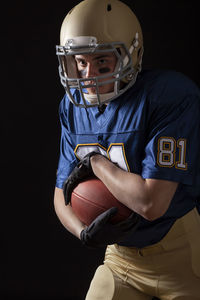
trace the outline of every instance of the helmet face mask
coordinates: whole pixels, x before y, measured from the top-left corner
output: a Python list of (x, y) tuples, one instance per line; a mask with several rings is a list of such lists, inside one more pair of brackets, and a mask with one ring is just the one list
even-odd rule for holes
[[(96, 36), (87, 34), (89, 30), (81, 30), (86, 32), (84, 35), (77, 35), (81, 31), (78, 27), (77, 33), (72, 32), (74, 29), (73, 23), (80, 13), (75, 7), (67, 16), (64, 21), (61, 30), (61, 45), (56, 45), (56, 52), (59, 62), (59, 73), (62, 84), (71, 102), (80, 107), (102, 106), (101, 104), (110, 102), (120, 96), (135, 83), (138, 73), (141, 69), (142, 55), (142, 47), (141, 42), (142, 38), (141, 33), (136, 27), (135, 35), (130, 37), (131, 42), (127, 45), (124, 41), (108, 40), (105, 35), (104, 41), (100, 40), (100, 33)], [(105, 69), (96, 76), (87, 77), (78, 70), (76, 58), (77, 55), (105, 55), (108, 54), (113, 55), (116, 59), (116, 65), (114, 69), (109, 71)], [(83, 0), (77, 7), (84, 5), (86, 12), (94, 2), (104, 4), (108, 0)], [(113, 90), (106, 95), (106, 96), (101, 92), (106, 85), (113, 86)], [(88, 101), (88, 95), (89, 88), (93, 90), (95, 101)], [(73, 89), (79, 90), (82, 98), (77, 101), (73, 95), (74, 91)], [(123, 3), (116, 0), (112, 0), (113, 4)], [(137, 57), (137, 62), (133, 62), (134, 55)], [(91, 16), (91, 10), (87, 13)], [(70, 23), (73, 29), (70, 29)], [(97, 27), (97, 33), (99, 31)]]
[[(71, 40), (71, 45), (67, 44), (67, 46), (56, 46), (57, 54), (59, 61), (59, 71), (61, 82), (67, 94), (70, 95), (70, 99), (76, 106), (85, 107), (100, 105), (107, 101), (101, 99), (99, 91), (100, 87), (113, 83), (114, 87), (114, 96), (115, 98), (121, 94), (120, 89), (121, 85), (120, 82), (125, 78), (131, 77), (131, 76), (134, 71), (132, 67), (132, 61), (131, 56), (125, 44), (119, 42), (115, 42), (107, 44), (98, 44), (96, 43), (89, 47), (82, 45), (75, 46)], [(106, 54), (111, 53), (115, 55), (117, 59), (116, 67), (114, 72), (103, 74), (99, 76), (83, 78), (78, 71), (76, 62), (75, 57), (77, 55), (92, 54), (90, 55), (99, 54)], [(93, 88), (96, 90), (97, 98), (97, 103), (89, 104), (85, 98), (85, 89), (89, 88)], [(83, 100), (83, 104), (77, 103), (70, 93), (70, 89), (76, 89), (80, 90)]]

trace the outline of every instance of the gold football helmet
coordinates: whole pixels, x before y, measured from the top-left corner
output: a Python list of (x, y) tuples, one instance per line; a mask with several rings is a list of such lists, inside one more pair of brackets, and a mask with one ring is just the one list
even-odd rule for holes
[[(143, 50), (143, 39), (141, 27), (137, 18), (133, 12), (127, 5), (120, 1), (116, 0), (84, 0), (72, 9), (67, 15), (62, 23), (60, 35), (60, 45), (56, 45), (56, 52), (59, 62), (59, 71), (61, 82), (70, 100), (77, 106), (82, 107), (101, 106), (101, 104), (110, 102), (122, 94), (135, 83), (138, 73), (141, 69)], [(103, 74), (99, 76), (87, 78), (81, 78), (76, 66), (75, 55), (96, 54), (110, 53), (114, 53), (117, 58), (117, 62), (114, 72), (107, 74)], [(105, 95), (99, 93), (99, 86), (113, 82), (113, 92)], [(95, 88), (95, 101), (89, 101), (87, 90), (90, 87)], [(75, 90), (80, 90), (81, 97), (74, 97)]]

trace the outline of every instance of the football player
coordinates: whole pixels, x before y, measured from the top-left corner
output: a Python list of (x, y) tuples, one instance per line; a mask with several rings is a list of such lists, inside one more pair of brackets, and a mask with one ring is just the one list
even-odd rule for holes
[[(66, 229), (80, 239), (83, 244), (89, 247), (106, 247), (105, 259), (102, 265), (97, 269), (86, 297), (87, 300), (136, 299), (150, 299), (154, 296), (164, 300), (183, 299), (200, 299), (200, 234), (199, 197), (200, 191), (198, 186), (200, 171), (199, 155), (200, 145), (200, 91), (194, 83), (184, 75), (175, 71), (142, 70), (143, 42), (142, 32), (138, 19), (129, 7), (119, 0), (83, 0), (66, 15), (61, 28), (60, 43), (55, 49), (59, 60), (59, 74), (66, 93), (59, 108), (62, 131), (60, 145), (60, 154), (54, 200), (56, 213)], [(116, 208), (111, 208), (95, 219), (91, 225), (87, 226), (80, 221), (73, 212), (70, 203), (71, 194), (76, 184), (92, 175), (98, 177), (118, 200), (133, 211), (132, 215), (126, 220), (114, 226), (110, 221), (116, 213)]]

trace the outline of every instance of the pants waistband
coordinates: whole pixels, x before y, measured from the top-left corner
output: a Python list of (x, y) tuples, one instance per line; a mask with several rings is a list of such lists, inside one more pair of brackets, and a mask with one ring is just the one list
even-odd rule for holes
[(128, 255), (135, 255), (146, 256), (154, 254), (157, 254), (170, 249), (172, 243), (171, 243), (173, 240), (173, 247), (180, 245), (181, 241), (186, 241), (187, 243), (186, 235), (198, 233), (200, 230), (200, 216), (196, 208), (195, 208), (182, 217), (176, 220), (174, 224), (164, 238), (159, 242), (153, 245), (148, 246), (143, 248), (129, 247), (120, 246), (116, 244), (108, 247), (114, 247), (117, 251), (124, 252)]

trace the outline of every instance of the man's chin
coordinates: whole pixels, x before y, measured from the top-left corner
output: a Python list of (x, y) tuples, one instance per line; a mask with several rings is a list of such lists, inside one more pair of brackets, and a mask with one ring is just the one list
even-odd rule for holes
[(95, 88), (93, 89), (87, 89), (88, 94), (91, 95), (96, 95), (97, 93), (96, 89)]

